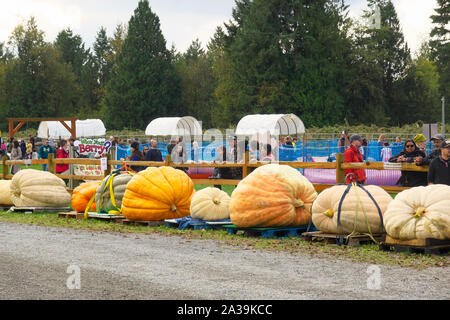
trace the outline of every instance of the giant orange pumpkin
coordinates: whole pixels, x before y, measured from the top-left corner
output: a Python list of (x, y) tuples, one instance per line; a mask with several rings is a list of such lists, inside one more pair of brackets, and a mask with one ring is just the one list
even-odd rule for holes
[[(83, 183), (79, 186), (73, 190), (72, 199), (71, 201), (73, 209), (78, 212), (84, 212), (89, 202), (96, 192), (99, 182), (95, 181)], [(96, 205), (95, 200), (90, 207), (88, 211), (96, 211)]]
[(191, 199), (195, 192), (193, 182), (185, 172), (169, 167), (162, 167), (156, 168), (150, 167), (145, 170), (138, 173), (128, 182), (122, 202), (122, 213), (127, 219), (135, 221), (158, 221), (166, 219), (173, 219), (190, 215), (190, 209)]
[(258, 168), (240, 182), (232, 194), (229, 210), (230, 210), (230, 218), (233, 224), (240, 227), (272, 227), (295, 226), (307, 224), (309, 222), (311, 215), (310, 211), (312, 203), (316, 198), (317, 194), (311, 182), (295, 169), (285, 165), (269, 164)]

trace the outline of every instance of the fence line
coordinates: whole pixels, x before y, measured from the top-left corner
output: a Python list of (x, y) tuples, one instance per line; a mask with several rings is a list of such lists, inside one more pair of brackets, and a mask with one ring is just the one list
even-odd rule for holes
[[(188, 168), (211, 168), (220, 167), (242, 168), (242, 177), (244, 178), (254, 169), (270, 162), (249, 162), (248, 153), (247, 151), (245, 160), (240, 163), (175, 163), (170, 160), (170, 156), (166, 156), (166, 162), (131, 161), (121, 161), (111, 160), (108, 154), (107, 169), (101, 176), (95, 176), (63, 174), (56, 174), (56, 164), (83, 165), (100, 165), (101, 159), (86, 159), (82, 158), (64, 159), (55, 159), (53, 154), (49, 154), (49, 159), (29, 160), (8, 160), (5, 155), (2, 159), (2, 179), (12, 179), (13, 175), (9, 175), (9, 166), (18, 165), (48, 164), (49, 171), (62, 179), (73, 180), (100, 180), (111, 173), (116, 166), (120, 165), (154, 167), (166, 166)], [(277, 164), (290, 166), (297, 169), (336, 169), (336, 183), (345, 183), (345, 169), (362, 169), (385, 170), (394, 170), (424, 172), (428, 172), (428, 166), (417, 166), (414, 164), (401, 163), (396, 165), (395, 170), (391, 167), (386, 166), (386, 163), (380, 162), (348, 163), (344, 163), (344, 154), (337, 154), (337, 161), (332, 163), (326, 162), (276, 162)], [(238, 179), (192, 179), (194, 184), (213, 185), (236, 185), (242, 180)], [(397, 193), (410, 188), (403, 187), (381, 186), (382, 188), (391, 193)], [(321, 191), (333, 185), (327, 184), (314, 184), (317, 191)]]

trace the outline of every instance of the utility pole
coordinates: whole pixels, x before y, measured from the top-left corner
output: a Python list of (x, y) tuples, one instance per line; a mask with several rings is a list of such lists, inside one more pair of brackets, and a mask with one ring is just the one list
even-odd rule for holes
[(443, 96), (441, 100), (442, 102), (442, 133), (445, 137), (445, 130), (446, 132), (445, 127), (445, 97)]

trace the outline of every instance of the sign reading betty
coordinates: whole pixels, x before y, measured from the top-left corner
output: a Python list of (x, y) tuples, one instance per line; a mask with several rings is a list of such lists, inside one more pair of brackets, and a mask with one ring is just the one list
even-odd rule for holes
[(107, 153), (109, 153), (111, 146), (111, 142), (104, 139), (88, 139), (82, 138), (78, 141), (74, 141), (74, 146), (78, 147), (79, 149), (79, 153), (81, 154), (92, 153), (98, 153), (99, 155), (103, 155)]

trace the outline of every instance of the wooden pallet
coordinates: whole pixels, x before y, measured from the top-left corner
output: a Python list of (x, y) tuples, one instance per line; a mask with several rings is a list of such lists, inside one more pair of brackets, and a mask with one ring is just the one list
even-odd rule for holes
[(442, 240), (427, 238), (429, 239), (421, 239), (411, 240), (407, 241), (394, 239), (387, 235), (385, 240), (381, 245), (380, 243), (379, 249), (384, 251), (405, 252), (415, 253), (422, 254), (431, 254), (442, 255), (447, 254), (450, 250), (450, 240)]
[(242, 231), (244, 236), (253, 236), (267, 238), (275, 238), (279, 239), (281, 238), (296, 237), (300, 237), (306, 231), (308, 227), (307, 225), (287, 228), (282, 228), (278, 227), (274, 228), (244, 228), (238, 227), (234, 225), (224, 225), (223, 227), (227, 232), (229, 234), (233, 234), (235, 235)]
[[(374, 243), (371, 237), (364, 235), (353, 235), (349, 237), (346, 235), (333, 234), (327, 233), (320, 231), (314, 232), (306, 232), (302, 234), (305, 239), (311, 241), (321, 241), (325, 243), (341, 245), (354, 246), (358, 246), (363, 244)], [(372, 238), (379, 242), (384, 241), (385, 234), (374, 234)]]
[(117, 222), (121, 221), (126, 218), (122, 215), (108, 214), (104, 214), (93, 212), (88, 212), (88, 219), (95, 219), (100, 220), (113, 222)]
[(84, 214), (83, 213), (79, 213), (74, 211), (70, 212), (59, 212), (58, 215), (59, 218), (69, 218), (78, 219), (80, 220), (84, 218)]
[(8, 210), (12, 212), (25, 213), (50, 213), (69, 212), (74, 210), (68, 207), (58, 207), (60, 208), (54, 207), (17, 207), (13, 206)]
[(139, 226), (146, 226), (150, 227), (157, 226), (165, 225), (165, 221), (134, 221), (126, 219), (123, 219), (119, 221), (124, 225)]

